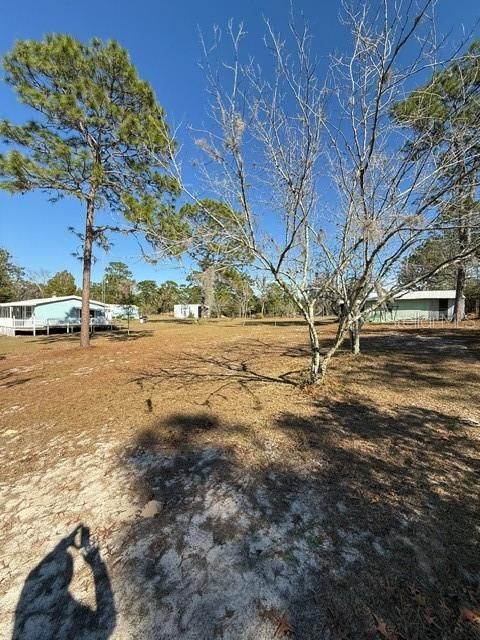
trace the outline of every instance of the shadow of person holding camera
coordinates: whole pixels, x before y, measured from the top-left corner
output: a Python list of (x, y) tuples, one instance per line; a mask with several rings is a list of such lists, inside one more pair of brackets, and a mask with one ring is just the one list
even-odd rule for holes
[[(30, 573), (25, 581), (16, 609), (12, 640), (73, 640), (82, 638), (82, 640), (107, 640), (114, 630), (116, 623), (116, 614), (112, 589), (105, 564), (97, 547), (91, 543), (89, 529), (83, 525), (79, 525), (52, 550)], [(96, 607), (92, 608), (80, 602), (73, 597), (69, 589), (74, 573), (74, 553), (79, 553), (90, 568), (94, 583)]]

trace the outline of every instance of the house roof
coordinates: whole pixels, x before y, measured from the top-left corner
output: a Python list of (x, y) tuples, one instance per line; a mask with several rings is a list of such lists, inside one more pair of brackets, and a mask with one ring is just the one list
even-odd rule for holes
[[(0, 303), (0, 307), (10, 307), (37, 306), (54, 302), (69, 300), (74, 300), (81, 301), (81, 296), (71, 295), (69, 296), (61, 296), (45, 298), (39, 298), (8, 302), (4, 303)], [(105, 307), (109, 306), (104, 303), (92, 300), (89, 302)]]
[[(396, 299), (408, 300), (423, 299), (455, 299), (456, 292), (453, 288), (452, 290), (429, 290), (409, 291), (397, 294), (393, 297)], [(378, 298), (377, 293), (373, 293), (368, 296), (368, 299), (375, 300)]]

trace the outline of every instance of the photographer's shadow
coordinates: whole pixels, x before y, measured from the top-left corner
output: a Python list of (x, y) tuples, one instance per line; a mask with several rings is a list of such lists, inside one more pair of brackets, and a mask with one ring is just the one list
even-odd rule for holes
[[(115, 629), (116, 615), (112, 589), (105, 564), (97, 547), (91, 544), (89, 529), (80, 524), (71, 534), (63, 539), (29, 574), (23, 587), (16, 609), (12, 640), (72, 640), (76, 639), (89, 640), (107, 640)], [(74, 598), (69, 589), (74, 573), (74, 564), (73, 553), (79, 553), (90, 568), (93, 577), (96, 608), (85, 605)]]

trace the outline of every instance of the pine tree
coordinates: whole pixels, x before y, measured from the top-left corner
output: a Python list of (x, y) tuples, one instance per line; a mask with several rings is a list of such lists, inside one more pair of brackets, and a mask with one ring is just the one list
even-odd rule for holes
[[(454, 186), (446, 195), (443, 207), (446, 228), (456, 228), (456, 242), (460, 251), (465, 250), (472, 242), (473, 219), (478, 217), (479, 204), (476, 198), (476, 190), (478, 182), (480, 143), (478, 139), (478, 128), (480, 121), (480, 41), (472, 44), (467, 52), (440, 72), (435, 73), (426, 85), (415, 90), (402, 102), (394, 106), (393, 113), (396, 118), (415, 130), (417, 134), (415, 144), (419, 154), (435, 146), (439, 148), (448, 147), (443, 158), (444, 170), (440, 175), (446, 182), (450, 181)], [(456, 273), (456, 296), (454, 314), (454, 319), (459, 322), (464, 316), (464, 293), (467, 270), (466, 261), (458, 262)], [(476, 153), (470, 153), (471, 161), (453, 162), (451, 156), (461, 157), (465, 148), (475, 149)]]
[(70, 272), (64, 270), (53, 275), (48, 281), (45, 288), (44, 293), (45, 297), (52, 296), (60, 296), (75, 295), (77, 292), (77, 288), (74, 277)]
[(67, 35), (49, 35), (42, 41), (19, 41), (3, 61), (6, 81), (15, 89), (18, 99), (36, 112), (37, 118), (23, 125), (16, 125), (6, 121), (0, 121), (0, 136), (15, 148), (0, 157), (0, 188), (15, 194), (37, 189), (48, 193), (53, 202), (67, 195), (77, 198), (85, 208), (85, 231), (81, 235), (83, 248), (81, 347), (89, 347), (89, 306), (92, 254), (94, 243), (106, 242), (106, 233), (117, 230), (119, 226), (95, 224), (98, 209), (107, 209), (122, 216), (135, 227), (176, 230), (177, 221), (171, 201), (165, 203), (165, 197), (173, 198), (179, 191), (178, 183), (165, 172), (174, 146), (163, 112), (150, 85), (140, 78), (126, 51), (114, 41), (102, 42), (96, 38), (87, 45)]

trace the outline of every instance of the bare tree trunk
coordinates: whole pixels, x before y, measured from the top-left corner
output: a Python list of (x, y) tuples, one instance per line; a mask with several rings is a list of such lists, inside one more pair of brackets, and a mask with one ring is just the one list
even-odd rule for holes
[(351, 351), (353, 355), (358, 355), (361, 353), (360, 344), (360, 336), (361, 328), (362, 324), (360, 320), (356, 320), (351, 326), (349, 330), (350, 335)]
[(331, 359), (335, 354), (344, 341), (348, 328), (347, 320), (340, 320), (339, 326), (337, 332), (334, 343), (322, 358), (320, 366), (320, 371), (321, 373), (320, 380), (323, 381), (326, 375), (329, 363)]
[(89, 305), (92, 255), (92, 251), (94, 236), (93, 221), (94, 223), (94, 199), (90, 197), (87, 203), (87, 211), (85, 231), (83, 259), (82, 292), (81, 315), (81, 323), (80, 346), (87, 349), (90, 345), (90, 309)]
[(320, 366), (321, 362), (320, 355), (320, 348), (317, 330), (315, 326), (314, 319), (308, 316), (307, 320), (309, 332), (311, 355), (311, 359), (309, 373), (309, 382), (313, 384), (317, 383), (321, 377), (320, 372)]
[(457, 323), (461, 322), (464, 318), (465, 314), (465, 301), (464, 294), (466, 275), (466, 269), (464, 264), (459, 264), (457, 268), (456, 283), (456, 291), (453, 315), (452, 321)]

